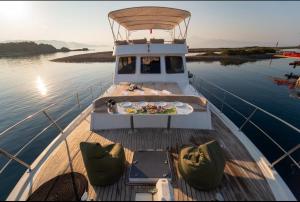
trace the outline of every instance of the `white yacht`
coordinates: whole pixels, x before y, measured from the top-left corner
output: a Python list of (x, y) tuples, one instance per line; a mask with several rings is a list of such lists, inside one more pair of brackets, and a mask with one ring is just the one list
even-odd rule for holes
[[(274, 167), (285, 159), (291, 159), (299, 170), (299, 163), (290, 155), (299, 149), (299, 144), (287, 152), (265, 132), (265, 137), (269, 138), (270, 144), (275, 144), (283, 153), (271, 163), (243, 132), (243, 128), (250, 123), (255, 113), (260, 112), (278, 120), (299, 133), (298, 129), (258, 107), (217, 86), (224, 94), (221, 107), (217, 107), (191, 84), (193, 75), (187, 71), (185, 55), (189, 52), (186, 40), (191, 13), (187, 11), (173, 8), (159, 7), (133, 7), (110, 12), (108, 16), (114, 39), (114, 53), (116, 61), (112, 85), (108, 88), (74, 119), (66, 128), (62, 128), (56, 120), (47, 112), (48, 108), (41, 111), (60, 132), (57, 136), (32, 164), (26, 164), (19, 156), (20, 152), (11, 154), (1, 148), (0, 153), (9, 159), (9, 163), (16, 162), (27, 169), (9, 195), (7, 200), (86, 200), (131, 201), (149, 200), (153, 201), (194, 200), (204, 201), (219, 200), (296, 200), (293, 193)], [(241, 127), (236, 125), (223, 113), (223, 107), (232, 105), (225, 100), (225, 96), (231, 96), (242, 101), (254, 109), (252, 113), (244, 116)], [(171, 39), (152, 38), (148, 39), (142, 37), (132, 38), (133, 35), (146, 32), (164, 31), (169, 34)], [(209, 148), (207, 153), (199, 151), (212, 142), (216, 142), (217, 147)], [(17, 123), (4, 132), (11, 130), (21, 123)], [(76, 105), (80, 106), (81, 101), (78, 95)], [(96, 96), (91, 87), (91, 96)], [(187, 152), (184, 148), (191, 148)]]

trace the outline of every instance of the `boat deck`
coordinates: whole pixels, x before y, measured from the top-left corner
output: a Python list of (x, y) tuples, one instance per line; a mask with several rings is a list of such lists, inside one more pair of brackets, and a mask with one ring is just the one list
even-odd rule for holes
[[(244, 147), (239, 141), (214, 114), (212, 114), (214, 131), (200, 130), (174, 129), (167, 131), (160, 129), (138, 129), (134, 132), (127, 130), (116, 130), (93, 132), (90, 131), (90, 117), (89, 115), (72, 133), (53, 153), (42, 167), (37, 177), (33, 182), (32, 193), (41, 185), (56, 176), (71, 171), (78, 172), (87, 176), (79, 147), (79, 143), (84, 141), (91, 142), (98, 142), (102, 144), (117, 142), (122, 143), (125, 148), (127, 162), (131, 163), (134, 151), (145, 149), (168, 149), (172, 152), (173, 164), (176, 165), (176, 160), (179, 148), (184, 145), (199, 144), (204, 143), (212, 139), (216, 139), (224, 149), (226, 160), (225, 174), (221, 186), (214, 190), (208, 191), (199, 191), (189, 186), (181, 177), (177, 169), (174, 165), (173, 169), (177, 176), (173, 185), (174, 189), (175, 199), (188, 201), (191, 200), (207, 201), (216, 200), (216, 194), (219, 193), (223, 196), (224, 200), (275, 200), (273, 195), (267, 182), (258, 166)], [(94, 200), (106, 200), (110, 201), (119, 200), (135, 200), (135, 193), (140, 192), (146, 192), (154, 187), (148, 186), (132, 186), (126, 185), (126, 171), (121, 179), (115, 185), (104, 187), (93, 187), (89, 184), (89, 199)]]
[(136, 83), (139, 88), (140, 86), (141, 90), (129, 91), (128, 90), (129, 84), (114, 84), (110, 90), (106, 92), (105, 96), (126, 96), (145, 95), (168, 95), (172, 94), (181, 95), (182, 91), (178, 85), (179, 84), (173, 83), (158, 83), (160, 82), (154, 83), (149, 82), (147, 83)]

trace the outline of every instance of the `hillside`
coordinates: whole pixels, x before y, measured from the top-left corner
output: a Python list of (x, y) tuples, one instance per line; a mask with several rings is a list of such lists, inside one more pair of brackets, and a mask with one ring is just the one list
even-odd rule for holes
[(62, 48), (63, 47), (67, 47), (71, 49), (80, 49), (88, 47), (88, 48), (92, 48), (103, 47), (99, 45), (87, 44), (75, 42), (70, 42), (54, 40), (36, 40), (35, 43), (40, 44), (49, 44), (53, 46), (58, 49)]
[[(78, 51), (78, 49), (77, 50), (70, 50), (69, 48), (63, 47), (59, 49), (58, 49), (51, 45), (47, 44), (38, 44), (34, 42), (11, 42), (9, 43), (0, 43), (0, 57), (10, 57), (25, 56), (29, 56), (43, 54), (47, 54), (61, 52)], [(80, 50), (89, 50), (87, 49), (79, 49)]]

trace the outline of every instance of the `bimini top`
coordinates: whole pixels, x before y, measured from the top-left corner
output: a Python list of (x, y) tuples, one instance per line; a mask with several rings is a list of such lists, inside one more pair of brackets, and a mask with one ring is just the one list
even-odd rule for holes
[(145, 30), (156, 29), (171, 30), (173, 29), (187, 18), (191, 17), (191, 12), (179, 9), (163, 7), (154, 7), (148, 6), (146, 7), (139, 7), (127, 8), (113, 11), (108, 14), (108, 17), (112, 19), (129, 31), (138, 30)]

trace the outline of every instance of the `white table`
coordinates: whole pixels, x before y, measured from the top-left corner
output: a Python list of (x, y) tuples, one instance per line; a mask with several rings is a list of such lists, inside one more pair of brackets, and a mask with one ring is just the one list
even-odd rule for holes
[[(141, 105), (141, 102), (130, 102), (131, 104), (131, 106), (125, 107), (122, 105), (126, 102), (119, 102), (121, 103), (117, 103), (117, 111), (116, 113), (108, 112), (112, 115), (130, 115), (131, 129), (134, 129), (133, 116), (168, 116), (168, 120), (167, 127), (168, 131), (170, 129), (171, 121), (171, 116), (182, 115), (186, 115), (191, 114), (194, 110), (192, 106), (186, 103), (177, 102), (162, 102), (167, 104), (166, 105), (165, 108), (176, 108), (176, 113), (165, 113), (167, 114), (161, 113), (153, 113), (155, 114), (149, 113), (129, 113), (125, 110), (128, 108), (131, 108), (138, 109), (146, 105)], [(161, 102), (146, 102), (146, 104), (149, 104), (159, 106), (160, 103), (161, 105)], [(182, 105), (183, 106), (178, 105), (178, 103), (181, 103)]]
[[(117, 113), (111, 113), (114, 114), (119, 114), (142, 115), (177, 115), (175, 114), (181, 115), (187, 115), (193, 112), (193, 107), (190, 105), (186, 103), (183, 103), (179, 102), (183, 105), (181, 106), (176, 106), (176, 102), (162, 102), (165, 103), (166, 104), (165, 108), (176, 108), (176, 113), (174, 114), (172, 112), (172, 114), (154, 113), (155, 114), (147, 113), (129, 113), (125, 110), (128, 108), (131, 108), (138, 109), (142, 107), (141, 102), (130, 102), (132, 105), (128, 107), (123, 107), (122, 104), (126, 103), (124, 102), (119, 102), (121, 103), (117, 103)], [(158, 106), (161, 102), (146, 102), (144, 103)]]

